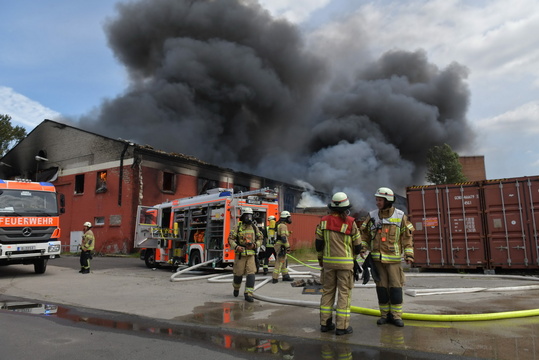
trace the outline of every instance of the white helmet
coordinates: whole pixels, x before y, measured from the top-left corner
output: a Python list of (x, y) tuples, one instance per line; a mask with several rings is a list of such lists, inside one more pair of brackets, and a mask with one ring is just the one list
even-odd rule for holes
[(381, 197), (386, 199), (391, 202), (394, 202), (395, 198), (394, 196), (394, 192), (389, 188), (385, 187), (382, 187), (378, 189), (375, 194), (375, 197)]
[(85, 222), (83, 225), (83, 226), (88, 227), (92, 227), (92, 224), (89, 222)]
[(244, 207), (246, 208), (242, 208), (242, 215), (245, 214), (253, 214), (253, 212), (252, 208), (248, 207)]
[(338, 192), (333, 195), (331, 202), (328, 206), (331, 209), (348, 209), (351, 207), (350, 202), (347, 196), (344, 192)]
[(271, 221), (271, 220), (275, 220), (275, 216), (272, 215), (268, 217), (268, 220)]
[(286, 218), (291, 216), (290, 212), (288, 211), (282, 211), (280, 215), (281, 218)]

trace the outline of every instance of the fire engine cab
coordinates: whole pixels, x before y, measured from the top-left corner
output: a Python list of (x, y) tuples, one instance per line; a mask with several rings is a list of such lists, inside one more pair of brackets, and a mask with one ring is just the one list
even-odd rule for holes
[(211, 261), (211, 267), (225, 267), (233, 264), (235, 255), (234, 251), (227, 242), (229, 234), (239, 220), (242, 208), (249, 207), (253, 210), (254, 220), (265, 227), (267, 223), (267, 218), (272, 215), (278, 217), (279, 212), (277, 199), (278, 195), (276, 191), (265, 188), (246, 192), (234, 193), (232, 189), (217, 188), (208, 190), (206, 194), (174, 200), (153, 206), (139, 206), (136, 226), (134, 247), (141, 249), (140, 257), (149, 268), (155, 268), (161, 265), (171, 265), (175, 266), (186, 265), (190, 266)]

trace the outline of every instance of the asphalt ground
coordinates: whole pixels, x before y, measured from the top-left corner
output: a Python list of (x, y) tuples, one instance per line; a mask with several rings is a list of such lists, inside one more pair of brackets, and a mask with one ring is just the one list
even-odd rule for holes
[[(15, 297), (93, 309), (97, 309), (169, 321), (256, 332), (287, 335), (337, 344), (351, 344), (377, 348), (405, 349), (436, 354), (446, 354), (477, 358), (496, 359), (539, 359), (539, 316), (523, 316), (515, 311), (533, 311), (539, 308), (539, 290), (533, 288), (539, 284), (536, 277), (497, 276), (438, 273), (407, 273), (406, 292), (417, 296), (404, 295), (404, 308), (405, 316), (442, 315), (435, 321), (405, 319), (405, 327), (399, 328), (392, 325), (376, 326), (377, 316), (363, 314), (364, 310), (374, 312), (377, 308), (376, 294), (372, 282), (365, 286), (361, 285), (353, 290), (352, 305), (357, 311), (352, 314), (351, 321), (355, 333), (338, 337), (332, 332), (320, 333), (317, 306), (321, 295), (315, 288), (293, 287), (287, 282), (262, 284), (267, 277), (257, 275), (256, 299), (252, 304), (232, 296), (231, 270), (224, 270), (211, 274), (212, 278), (204, 277), (208, 273), (198, 272), (194, 275), (179, 275), (172, 279), (173, 269), (148, 269), (138, 258), (93, 258), (91, 274), (79, 274), (78, 258), (69, 256), (49, 261), (47, 272), (42, 275), (35, 275), (31, 266), (16, 265), (0, 268), (0, 294)], [(318, 273), (316, 269), (291, 264), (292, 277), (308, 280)], [(485, 321), (444, 321), (449, 315), (482, 315)], [(487, 320), (501, 314), (509, 313), (507, 319)], [(423, 292), (431, 293), (442, 290), (441, 294), (417, 295)], [(186, 276), (194, 279), (183, 280)]]

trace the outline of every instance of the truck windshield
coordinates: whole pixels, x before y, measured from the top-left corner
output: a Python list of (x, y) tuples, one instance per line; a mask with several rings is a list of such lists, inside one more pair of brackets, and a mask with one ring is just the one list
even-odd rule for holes
[(56, 194), (51, 192), (42, 191), (26, 190), (2, 189), (4, 190), (0, 190), (0, 214), (5, 216), (11, 214), (13, 215), (24, 216), (35, 214), (45, 215), (58, 215), (58, 208)]

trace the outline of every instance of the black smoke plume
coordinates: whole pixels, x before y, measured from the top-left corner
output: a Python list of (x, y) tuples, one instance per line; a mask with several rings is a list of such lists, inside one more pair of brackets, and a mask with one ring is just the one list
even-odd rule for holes
[(118, 14), (105, 25), (109, 43), (117, 59), (126, 66), (130, 79), (130, 87), (119, 97), (104, 102), (96, 115), (83, 117), (80, 123), (81, 127), (113, 137), (120, 137), (167, 151), (192, 155), (207, 162), (288, 182), (303, 181), (324, 192), (347, 191), (355, 204), (373, 204), (373, 191), (379, 186), (389, 186), (402, 193), (407, 185), (423, 183), (426, 152), (432, 146), (447, 143), (456, 151), (464, 149), (473, 138), (465, 117), (470, 95), (466, 83), (467, 69), (455, 63), (442, 70), (429, 63), (425, 52), (389, 51), (376, 61), (357, 59), (357, 67), (349, 69), (350, 76), (344, 81), (331, 70), (328, 53), (307, 46), (307, 36), (291, 23), (274, 18), (256, 2), (244, 0), (140, 0), (117, 5)]

